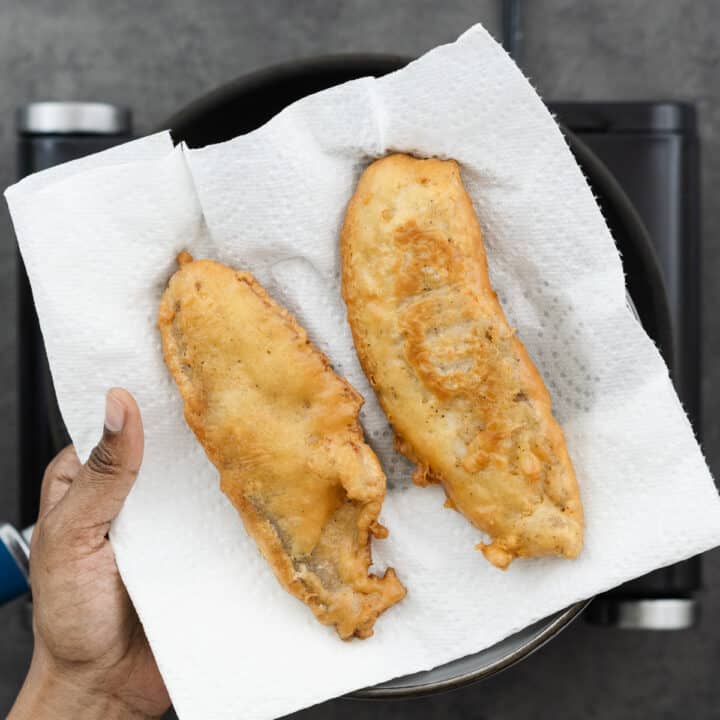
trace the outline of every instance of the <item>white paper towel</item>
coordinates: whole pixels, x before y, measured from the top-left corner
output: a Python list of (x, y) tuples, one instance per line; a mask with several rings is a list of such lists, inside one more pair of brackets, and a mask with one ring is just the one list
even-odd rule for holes
[[(111, 533), (119, 567), (144, 625), (181, 720), (274, 717), (351, 690), (434, 666), (487, 647), (539, 618), (652, 569), (686, 558), (720, 543), (720, 506), (716, 490), (658, 353), (626, 308), (621, 263), (592, 195), (547, 110), (513, 63), (482, 28), (476, 25), (454, 44), (437, 48), (403, 70), (379, 80), (359, 80), (299, 101), (256, 132), (199, 151), (171, 150), (168, 135), (155, 136), (23, 181), (6, 192), (34, 293), (62, 412), (82, 458), (98, 438), (105, 388), (124, 384), (138, 397), (146, 426), (146, 455), (139, 479)], [(506, 573), (491, 567), (473, 547), (480, 535), (457, 513), (443, 509), (441, 489), (413, 487), (409, 465), (391, 450), (391, 433), (355, 357), (339, 292), (338, 230), (358, 175), (370, 159), (392, 150), (457, 158), (483, 228), (492, 278), (508, 315), (548, 383), (575, 464), (586, 515), (586, 546), (578, 560), (516, 560)], [(377, 565), (393, 564), (409, 591), (406, 599), (379, 619), (373, 639), (343, 643), (280, 587), (218, 487), (217, 474), (182, 418), (181, 400), (162, 360), (155, 322), (160, 295), (181, 248), (253, 271), (277, 299), (292, 309), (317, 343), (366, 398), (362, 421), (392, 483), (381, 515), (391, 537), (373, 544)]]

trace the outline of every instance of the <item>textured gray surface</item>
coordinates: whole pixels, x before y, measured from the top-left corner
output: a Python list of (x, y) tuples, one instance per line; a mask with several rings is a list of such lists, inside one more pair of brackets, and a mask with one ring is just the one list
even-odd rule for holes
[[(151, 130), (178, 107), (205, 91), (255, 67), (296, 57), (335, 52), (370, 51), (415, 54), (453, 38), (478, 19), (497, 35), (499, 16), (497, 1), (367, 0), (363, 2), (266, 0), (261, 3), (213, 0), (150, 4), (140, 0), (66, 0), (62, 5), (50, 0), (5, 0), (0, 9), (0, 187), (14, 179), (13, 108), (35, 99), (106, 99), (134, 107), (138, 132)], [(717, 31), (720, 9), (715, 0), (534, 0), (525, 2), (524, 68), (544, 96), (556, 99), (687, 99), (699, 103), (703, 148), (704, 236), (704, 442), (711, 467), (720, 468), (720, 423), (716, 420), (720, 401), (720, 334), (712, 311), (720, 302), (720, 287), (713, 281), (720, 269), (720, 207), (712, 201), (720, 180), (720, 141), (715, 130), (720, 120), (720, 86), (716, 80), (720, 49)], [(579, 622), (524, 664), (490, 681), (450, 694), (420, 701), (385, 703), (334, 701), (297, 715), (308, 720), (341, 716), (362, 718), (459, 717), (488, 718), (716, 718), (720, 695), (715, 678), (720, 659), (720, 630), (714, 620), (720, 610), (720, 557), (714, 552), (705, 561), (704, 620), (696, 631), (668, 634), (626, 633), (593, 629)], [(0, 414), (6, 431), (0, 437), (0, 518), (16, 518), (14, 247), (5, 208), (0, 211), (0, 326), (7, 328), (0, 336)], [(21, 608), (18, 604), (0, 609), (0, 716), (8, 709), (24, 674), (30, 651), (29, 637), (20, 622)]]

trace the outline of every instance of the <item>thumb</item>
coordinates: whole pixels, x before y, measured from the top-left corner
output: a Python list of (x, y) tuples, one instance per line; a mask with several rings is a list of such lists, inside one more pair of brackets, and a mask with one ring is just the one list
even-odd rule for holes
[(141, 416), (137, 403), (129, 392), (120, 388), (113, 388), (106, 395), (105, 421), (102, 438), (80, 470), (63, 500), (64, 511), (74, 517), (77, 523), (88, 527), (108, 525), (119, 512), (136, 478), (142, 461), (144, 440)]

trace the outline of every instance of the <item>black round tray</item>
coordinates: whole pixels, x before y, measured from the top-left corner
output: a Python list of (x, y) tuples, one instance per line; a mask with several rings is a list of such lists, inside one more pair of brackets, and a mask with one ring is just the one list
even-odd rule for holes
[[(171, 117), (163, 127), (170, 128), (174, 140), (195, 147), (221, 142), (251, 131), (262, 125), (291, 103), (307, 95), (359, 77), (383, 75), (401, 68), (409, 62), (410, 58), (388, 55), (336, 55), (306, 59), (275, 66), (241, 77), (201, 97)], [(629, 295), (643, 325), (666, 357), (670, 357), (672, 337), (669, 312), (659, 264), (646, 230), (635, 209), (611, 173), (595, 154), (570, 131), (562, 128), (569, 146), (591, 186), (621, 254)], [(399, 678), (354, 693), (349, 697), (362, 698), (410, 697), (451, 689), (489, 676), (522, 660), (552, 638), (580, 614), (589, 601), (578, 603), (532, 625), (486, 650), (421, 673)]]

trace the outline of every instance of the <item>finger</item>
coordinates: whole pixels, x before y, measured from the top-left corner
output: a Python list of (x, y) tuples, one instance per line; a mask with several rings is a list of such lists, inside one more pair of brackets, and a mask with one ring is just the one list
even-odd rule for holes
[(142, 461), (144, 440), (141, 416), (136, 402), (130, 393), (120, 388), (112, 388), (106, 396), (105, 424), (102, 438), (78, 473), (63, 501), (63, 511), (73, 517), (75, 525), (88, 527), (101, 526), (104, 535), (110, 522), (119, 512), (134, 482)]
[(59, 452), (46, 468), (42, 483), (38, 519), (42, 519), (62, 498), (69, 488), (72, 481), (82, 467), (73, 446), (69, 445)]

